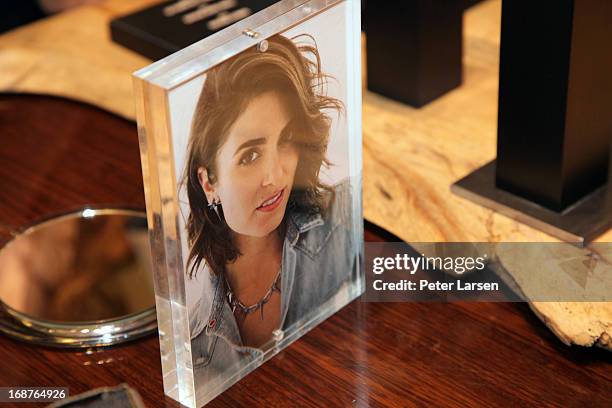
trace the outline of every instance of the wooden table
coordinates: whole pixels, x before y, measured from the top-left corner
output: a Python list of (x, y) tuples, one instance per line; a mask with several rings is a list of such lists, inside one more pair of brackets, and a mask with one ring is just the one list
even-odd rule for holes
[[(564, 346), (523, 304), (489, 303), (366, 303), (356, 300), (214, 400), (211, 406), (315, 406), (508, 405), (612, 406), (611, 355), (604, 351)], [(551, 240), (549, 237), (448, 194), (449, 184), (494, 156), (496, 102), (494, 97), (499, 1), (484, 2), (466, 14), (465, 86), (418, 111), (367, 93), (364, 101), (364, 208), (366, 218), (390, 230), (406, 241), (521, 240)], [(0, 36), (0, 89), (22, 92), (43, 92), (63, 95), (94, 104), (132, 120), (134, 116), (129, 72), (148, 64), (146, 60), (108, 41), (107, 23), (110, 17), (150, 2), (110, 0), (101, 5), (84, 7)], [(30, 197), (24, 215), (13, 215), (23, 201), (2, 199), (0, 210), (4, 222), (26, 222), (41, 213), (92, 200), (142, 206), (141, 185), (135, 127), (130, 131), (125, 121), (85, 109), (59, 112), (58, 103), (47, 100), (28, 104), (43, 114), (53, 112), (54, 123), (95, 123), (101, 129), (118, 129), (109, 143), (85, 154), (75, 152), (83, 147), (77, 139), (59, 144), (75, 150), (74, 156), (48, 155), (39, 164), (40, 171), (24, 177), (23, 190), (10, 193)], [(147, 406), (172, 407), (178, 404), (163, 396), (158, 339), (154, 336), (123, 346), (87, 352), (60, 351), (25, 345), (0, 336), (0, 386), (68, 386), (72, 395), (96, 387), (127, 382), (140, 392)], [(93, 156), (97, 162), (95, 171), (106, 180), (99, 186), (88, 184), (72, 173), (76, 180), (52, 191), (41, 186), (63, 180), (53, 174), (69, 160), (72, 167), (91, 168)], [(19, 175), (24, 162), (2, 156), (3, 176)], [(47, 126), (31, 127), (41, 137), (58, 135), (57, 128)], [(385, 233), (370, 227), (369, 240), (394, 240)], [(0, 133), (1, 142), (19, 144), (22, 140), (18, 134)], [(120, 166), (112, 165), (120, 154), (128, 154)], [(7, 237), (6, 229), (0, 229), (0, 238)]]

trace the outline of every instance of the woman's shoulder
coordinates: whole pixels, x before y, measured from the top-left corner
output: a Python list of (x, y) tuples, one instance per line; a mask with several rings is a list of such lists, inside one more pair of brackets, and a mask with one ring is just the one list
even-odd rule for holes
[(287, 319), (288, 324), (298, 321), (333, 297), (340, 290), (343, 285), (352, 281), (358, 250), (353, 221), (351, 217), (353, 206), (353, 187), (347, 179), (337, 184), (329, 191), (327, 211), (318, 215), (317, 225), (303, 231), (293, 245), (296, 254), (293, 263), (295, 269), (291, 302)]
[[(198, 266), (196, 270), (193, 278), (186, 279), (185, 284), (187, 291), (187, 300), (190, 305), (188, 309), (190, 328), (190, 334), (192, 339), (202, 333), (206, 328), (213, 308), (213, 304), (216, 292), (219, 288), (219, 279), (211, 273), (210, 269), (205, 262), (201, 262)], [(195, 301), (189, 301), (192, 297), (196, 297)]]
[(353, 188), (349, 178), (347, 178), (332, 186), (331, 190), (328, 194), (328, 204), (324, 219), (333, 225), (342, 224), (346, 223), (350, 219), (352, 208), (353, 208), (352, 201), (353, 196), (352, 191)]

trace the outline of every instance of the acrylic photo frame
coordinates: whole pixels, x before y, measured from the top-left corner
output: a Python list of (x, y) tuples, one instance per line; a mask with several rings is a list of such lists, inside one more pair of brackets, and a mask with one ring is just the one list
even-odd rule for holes
[[(201, 407), (363, 292), (363, 223), (361, 195), (361, 70), (360, 3), (354, 0), (283, 0), (133, 74), (138, 127), (153, 266), (164, 389), (166, 394), (186, 406)], [(249, 251), (259, 242), (266, 242), (265, 251)]]

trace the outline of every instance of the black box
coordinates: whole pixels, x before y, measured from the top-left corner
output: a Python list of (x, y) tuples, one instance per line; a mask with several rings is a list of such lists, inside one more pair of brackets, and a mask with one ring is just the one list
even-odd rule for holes
[[(181, 20), (186, 13), (196, 10), (195, 8), (169, 17), (164, 14), (164, 9), (178, 1), (165, 1), (161, 3), (113, 20), (110, 24), (112, 40), (152, 60), (157, 60), (165, 57), (198, 41), (220, 30), (210, 30), (206, 24), (216, 16), (213, 16), (193, 24), (186, 24)], [(245, 7), (251, 8), (251, 15), (274, 4), (278, 0), (238, 0), (236, 6), (227, 9), (226, 12), (230, 13)], [(222, 0), (214, 0), (207, 3), (207, 5), (219, 4)]]
[(366, 33), (367, 61), (367, 85), (369, 90), (414, 107), (421, 107), (461, 85), (462, 81), (463, 11), (470, 4), (459, 0), (406, 0), (392, 3), (378, 0), (371, 0), (366, 3), (364, 14), (364, 25)]

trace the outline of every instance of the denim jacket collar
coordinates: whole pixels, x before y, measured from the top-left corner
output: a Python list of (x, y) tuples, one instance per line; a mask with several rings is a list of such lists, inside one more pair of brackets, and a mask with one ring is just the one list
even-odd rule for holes
[(319, 212), (309, 211), (298, 211), (294, 202), (290, 202), (288, 206), (288, 218), (286, 235), (286, 239), (293, 247), (297, 242), (300, 235), (318, 226), (322, 226), (324, 224), (324, 220)]

